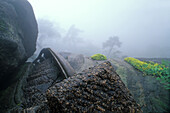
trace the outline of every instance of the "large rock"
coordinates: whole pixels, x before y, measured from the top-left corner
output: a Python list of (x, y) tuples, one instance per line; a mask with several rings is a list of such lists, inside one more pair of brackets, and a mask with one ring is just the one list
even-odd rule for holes
[(13, 76), (15, 71), (15, 68), (23, 62), (29, 57), (33, 54), (36, 48), (36, 41), (38, 32), (37, 23), (31, 6), (27, 0), (0, 0), (0, 79), (1, 87), (4, 82), (1, 81), (5, 81)]
[(114, 70), (110, 63), (111, 62), (106, 62), (99, 65), (84, 71), (84, 72), (77, 75), (64, 80), (61, 82), (56, 84), (47, 90), (47, 94), (48, 104), (52, 112), (53, 113), (66, 113), (71, 111), (74, 112), (105, 112), (126, 113), (132, 113), (141, 112), (139, 105), (137, 104), (136, 103), (129, 91), (121, 80), (119, 76)]

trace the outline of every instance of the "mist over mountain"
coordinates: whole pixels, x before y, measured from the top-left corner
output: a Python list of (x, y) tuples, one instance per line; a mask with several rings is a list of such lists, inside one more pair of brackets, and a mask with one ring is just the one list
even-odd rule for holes
[[(41, 30), (42, 29), (54, 36), (49, 36), (48, 41), (46, 41), (41, 38), (43, 45), (47, 45), (51, 46), (58, 45), (62, 45), (55, 48), (55, 49), (60, 50), (71, 51), (76, 53), (79, 52), (86, 53), (91, 52), (90, 54), (101, 51), (102, 43), (106, 41), (109, 37), (114, 36), (118, 36), (122, 44), (120, 50), (122, 55), (126, 55), (134, 57), (170, 57), (170, 43), (170, 32), (169, 34), (170, 24), (169, 22), (170, 18), (170, 0), (125, 0), (121, 1), (115, 0), (106, 0), (108, 1), (100, 0), (102, 1), (95, 0), (91, 1), (89, 0), (83, 1), (79, 0), (65, 1), (67, 0), (58, 1), (54, 0), (42, 1), (41, 3), (36, 0), (29, 0), (33, 7), (35, 12), (36, 18), (38, 19), (38, 23), (41, 24), (39, 20), (43, 19), (49, 21), (48, 28), (43, 25), (39, 25), (40, 30), (39, 35), (40, 38)], [(74, 38), (70, 44), (73, 43), (73, 40), (81, 40), (79, 43), (82, 46), (76, 46), (78, 43), (70, 45), (66, 43), (62, 43), (58, 40), (61, 40), (65, 38), (71, 27), (75, 29), (78, 29), (77, 34), (77, 38), (73, 37)], [(100, 51), (95, 51), (98, 47)], [(43, 8), (47, 6), (51, 8)], [(53, 30), (50, 28), (52, 26)], [(87, 45), (90, 44), (91, 46)]]
[(47, 0), (15, 0), (0, 0), (0, 91), (0, 113), (47, 113), (84, 112), (90, 113), (97, 112), (136, 113), (168, 113), (170, 110), (170, 100), (169, 96), (170, 82), (170, 26), (170, 0)]
[(56, 51), (61, 52), (69, 52), (83, 54), (87, 55), (91, 55), (97, 52), (101, 52), (101, 48), (96, 46), (87, 39), (81, 37), (81, 34), (83, 31), (79, 29), (74, 25), (71, 25), (69, 29), (65, 29), (59, 26), (60, 25), (56, 23), (46, 19), (39, 19), (38, 22), (39, 31), (39, 35), (37, 41), (37, 49), (36, 54), (37, 54), (42, 50), (40, 49), (47, 48), (51, 48)]

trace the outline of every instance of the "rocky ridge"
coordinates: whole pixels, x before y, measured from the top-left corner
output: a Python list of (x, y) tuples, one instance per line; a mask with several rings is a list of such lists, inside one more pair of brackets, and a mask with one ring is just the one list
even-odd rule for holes
[(136, 103), (129, 91), (121, 80), (119, 76), (114, 70), (110, 62), (106, 62), (99, 65), (83, 71), (83, 73), (80, 73), (75, 76), (66, 79), (59, 83), (57, 83), (53, 86), (47, 90), (47, 94), (48, 104), (53, 113), (59, 112), (66, 113), (71, 111), (72, 112), (105, 112), (130, 113), (141, 112), (139, 105), (137, 104)]

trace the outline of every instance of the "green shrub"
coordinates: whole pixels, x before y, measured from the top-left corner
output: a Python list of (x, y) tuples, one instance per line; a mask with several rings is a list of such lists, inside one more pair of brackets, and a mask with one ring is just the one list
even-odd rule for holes
[(96, 54), (90, 57), (94, 60), (107, 60), (107, 57), (104, 55), (100, 54)]
[(170, 89), (170, 73), (169, 62), (167, 61), (165, 61), (161, 64), (155, 63), (151, 61), (146, 61), (148, 62), (141, 61), (137, 59), (130, 57), (126, 57), (128, 58), (123, 59), (137, 69), (144, 73), (146, 75), (152, 75), (157, 77), (157, 81), (158, 80), (162, 81), (160, 82), (163, 83), (166, 89)]

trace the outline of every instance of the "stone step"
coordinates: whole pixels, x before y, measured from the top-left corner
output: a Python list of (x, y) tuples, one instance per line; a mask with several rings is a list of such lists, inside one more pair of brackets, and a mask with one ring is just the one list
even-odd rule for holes
[(39, 77), (28, 82), (27, 85), (28, 87), (35, 86), (47, 83), (53, 80), (50, 79), (46, 76), (42, 76), (40, 77)]
[(43, 71), (41, 71), (38, 73), (30, 75), (29, 76), (27, 79), (27, 82), (31, 81), (39, 77), (44, 76), (51, 75), (52, 73), (56, 73), (58, 72), (54, 69), (50, 68), (51, 69), (46, 69)]

